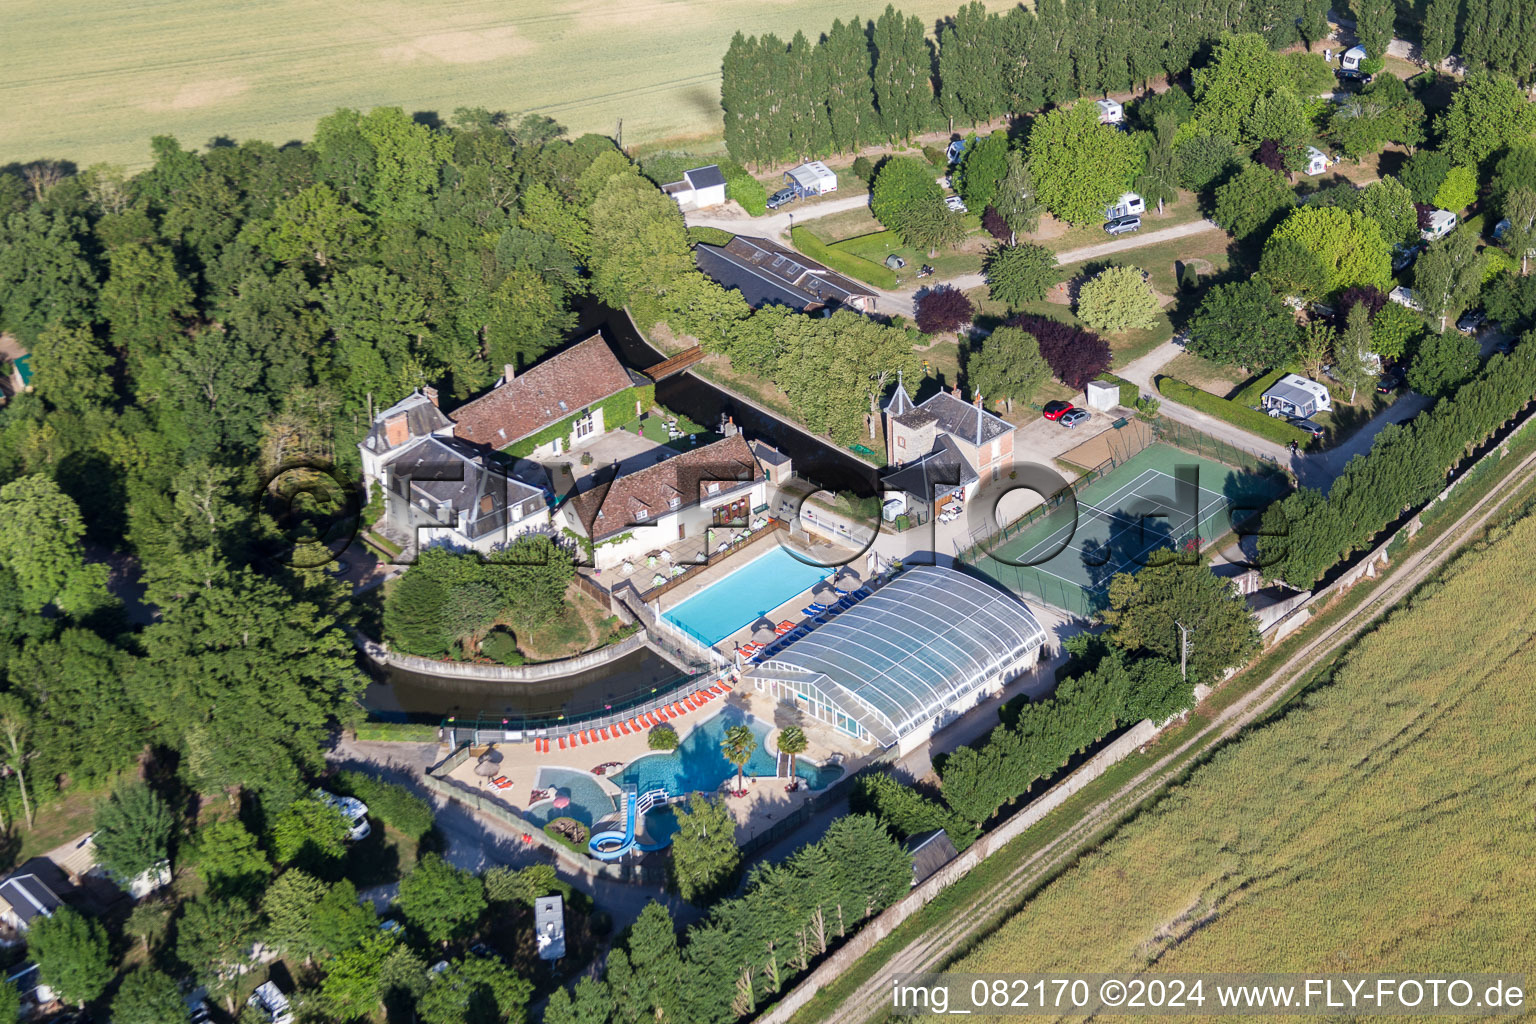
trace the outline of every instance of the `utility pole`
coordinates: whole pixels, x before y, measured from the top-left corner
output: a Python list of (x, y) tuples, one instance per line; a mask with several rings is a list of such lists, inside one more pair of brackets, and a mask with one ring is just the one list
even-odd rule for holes
[(1189, 634), (1195, 630), (1191, 628), (1186, 628), (1175, 619), (1175, 625), (1181, 632), (1180, 649), (1180, 656), (1181, 678), (1187, 681), (1187, 657), (1189, 646)]

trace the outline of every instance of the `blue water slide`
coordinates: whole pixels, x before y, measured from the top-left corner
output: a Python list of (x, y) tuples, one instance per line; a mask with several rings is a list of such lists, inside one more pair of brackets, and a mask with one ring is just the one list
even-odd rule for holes
[(604, 861), (616, 861), (635, 849), (646, 852), (662, 849), (670, 845), (670, 838), (665, 842), (654, 844), (637, 843), (636, 836), (638, 817), (657, 803), (668, 799), (668, 792), (660, 789), (639, 794), (636, 785), (627, 785), (623, 791), (625, 827), (623, 831), (607, 830), (593, 834), (589, 842), (589, 854), (595, 858)]

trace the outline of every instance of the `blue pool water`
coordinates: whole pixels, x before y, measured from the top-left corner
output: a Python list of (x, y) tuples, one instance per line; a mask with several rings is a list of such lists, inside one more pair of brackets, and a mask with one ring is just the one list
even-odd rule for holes
[(551, 801), (542, 802), (527, 811), (524, 816), (527, 821), (541, 827), (556, 818), (570, 817), (590, 827), (605, 818), (613, 816), (617, 809), (614, 801), (593, 778), (582, 772), (556, 767), (545, 767), (540, 770), (536, 784), (539, 789), (555, 789), (557, 793), (569, 796), (570, 806), (559, 809), (554, 808)]
[(782, 547), (774, 545), (770, 550), (664, 613), (663, 617), (706, 644), (711, 646), (831, 575), (830, 568), (805, 564)]
[[(643, 793), (660, 787), (676, 797), (695, 791), (712, 792), (737, 771), (721, 752), (720, 747), (729, 726), (746, 723), (757, 740), (757, 747), (744, 769), (745, 775), (773, 776), (776, 772), (776, 755), (764, 748), (764, 741), (770, 730), (768, 725), (735, 708), (727, 707), (720, 713), (694, 729), (675, 751), (646, 755), (632, 762), (613, 778), (618, 785), (633, 784)], [(800, 760), (795, 771), (814, 789), (821, 789), (842, 775), (843, 769), (838, 766), (819, 767)]]

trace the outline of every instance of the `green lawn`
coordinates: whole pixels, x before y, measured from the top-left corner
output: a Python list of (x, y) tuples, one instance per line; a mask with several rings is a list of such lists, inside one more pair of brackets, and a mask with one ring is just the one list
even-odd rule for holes
[[(15, 0), (6, 7), (6, 140), (0, 163), (45, 158), (68, 159), (83, 167), (102, 161), (138, 167), (148, 165), (150, 136), (171, 133), (187, 146), (203, 146), (214, 138), (263, 139), (276, 144), (312, 136), (315, 122), (339, 107), (395, 106), (447, 121), (461, 106), (546, 114), (576, 133), (621, 131), (626, 145), (657, 139), (714, 140), (721, 134), (720, 62), (733, 34), (819, 37), (834, 21), (874, 17), (879, 11), (855, 0), (786, 0), (768, 5), (751, 0), (676, 0), (664, 6), (622, 3), (617, 0), (528, 0), (515, 4), (468, 0), (447, 4), (402, 0), (347, 7), (311, 0), (228, 3), (170, 0), (155, 3), (58, 5), (41, 0)], [(953, 0), (911, 0), (902, 10), (929, 26), (955, 10)]]
[[(1180, 190), (1178, 201), (1165, 205), (1163, 214), (1158, 214), (1154, 206), (1149, 205), (1147, 212), (1142, 215), (1142, 232), (1156, 231), (1201, 219), (1202, 214), (1194, 194)], [(1098, 244), (1109, 240), (1100, 222), (1086, 225), (1068, 226), (1064, 233), (1051, 238), (1027, 237), (1020, 240), (1040, 244), (1059, 252)]]
[(893, 254), (905, 260), (906, 265), (895, 272), (902, 285), (916, 281), (917, 271), (925, 264), (934, 267), (936, 279), (944, 279), (981, 272), (982, 254), (977, 252), (946, 250), (932, 257), (927, 251), (907, 246), (893, 232), (877, 231), (875, 233), (853, 237), (837, 242), (832, 248), (855, 255), (874, 263), (883, 265), (886, 258)]

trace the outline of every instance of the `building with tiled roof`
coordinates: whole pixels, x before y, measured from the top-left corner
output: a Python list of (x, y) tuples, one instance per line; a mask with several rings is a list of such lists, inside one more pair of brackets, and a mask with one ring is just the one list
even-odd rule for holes
[(727, 289), (736, 289), (750, 306), (784, 305), (801, 313), (841, 307), (867, 313), (874, 308), (876, 296), (870, 289), (813, 261), (796, 251), (766, 238), (737, 235), (724, 246), (701, 244), (695, 247), (695, 259), (700, 271)]
[[(569, 430), (540, 444), (528, 456), (557, 455), (587, 439), (597, 437), (618, 423), (607, 423), (600, 403), (628, 389), (648, 383), (625, 369), (601, 335), (595, 335), (540, 362), (519, 375), (508, 365), (500, 382), (489, 392), (455, 409), (450, 416), (458, 438), (501, 450), (575, 416)], [(646, 410), (636, 407), (634, 416)]]
[(379, 528), (415, 548), (438, 544), (487, 552), (505, 546), (523, 533), (548, 529), (550, 518), (543, 484), (534, 474), (544, 472), (529, 462), (521, 480), (517, 461), (491, 448), (454, 437), (454, 423), (438, 409), (436, 390), (430, 388), (417, 391), (379, 413), (359, 448), (368, 495), (383, 494), (385, 509)]
[(561, 510), (562, 522), (594, 543), (594, 563), (600, 570), (687, 537), (698, 536), (711, 527), (746, 526), (754, 510), (767, 503), (768, 479), (745, 440), (738, 434), (605, 481), (600, 474), (595, 485), (572, 498)]
[(920, 403), (914, 402), (899, 374), (896, 388), (884, 406), (888, 469), (885, 479), (887, 488), (905, 493), (909, 506), (926, 514), (937, 511), (952, 499), (969, 497), (981, 484), (998, 479), (1011, 466), (1014, 454), (1014, 426), (986, 409), (980, 394), (967, 403), (958, 390), (937, 392)]

